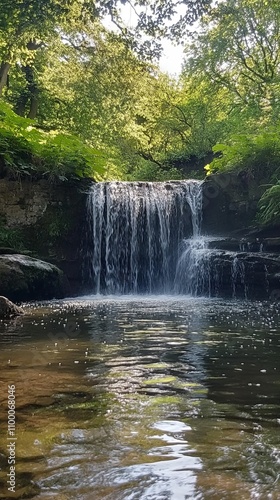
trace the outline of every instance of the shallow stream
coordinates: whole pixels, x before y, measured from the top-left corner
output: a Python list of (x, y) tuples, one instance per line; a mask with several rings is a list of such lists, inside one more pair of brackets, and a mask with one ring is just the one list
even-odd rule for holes
[[(0, 324), (1, 433), (0, 442), (0, 498), (26, 498), (64, 500), (205, 500), (280, 499), (280, 318), (278, 306), (267, 303), (180, 297), (131, 297), (87, 297), (25, 306), (25, 316)], [(7, 490), (7, 403), (8, 387), (15, 384), (16, 398), (16, 494)]]

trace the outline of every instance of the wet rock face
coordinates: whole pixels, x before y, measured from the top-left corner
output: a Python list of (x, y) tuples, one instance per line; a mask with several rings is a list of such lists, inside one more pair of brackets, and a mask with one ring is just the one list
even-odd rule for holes
[(3, 319), (10, 318), (24, 314), (23, 309), (22, 309), (14, 304), (4, 296), (0, 296), (0, 319)]
[(83, 239), (86, 210), (87, 191), (93, 182), (87, 180), (52, 183), (45, 180), (31, 181), (23, 179), (21, 182), (5, 179), (0, 179), (0, 228), (7, 230), (12, 234), (12, 241), (0, 241), (0, 246), (7, 247), (12, 247), (11, 252), (5, 247), (0, 253), (13, 253), (18, 249), (30, 250), (37, 257), (52, 263), (62, 269), (69, 281), (71, 286), (70, 294), (80, 293), (82, 285), (81, 279), (83, 262), (81, 248), (81, 243)]
[(207, 178), (203, 186), (203, 212), (202, 233), (215, 236), (208, 236), (209, 240), (204, 258), (210, 289), (208, 294), (229, 297), (280, 300), (280, 247), (279, 228), (270, 228), (266, 229), (254, 228), (255, 224), (258, 202), (265, 189), (265, 186), (259, 186), (255, 179), (231, 172), (212, 175)]
[(234, 296), (238, 298), (279, 300), (280, 296), (280, 256), (276, 254), (245, 252), (240, 253), (224, 252), (220, 252), (220, 254), (214, 252), (212, 259), (213, 268), (219, 271), (219, 288), (223, 295), (228, 296)]
[(269, 299), (274, 301), (280, 299), (280, 254), (264, 252), (263, 248), (266, 242), (254, 241), (240, 240), (232, 238), (222, 238), (206, 236), (201, 236), (200, 238), (187, 240), (179, 261), (176, 277), (176, 292), (197, 296), (202, 296), (236, 298), (264, 300)]
[(280, 300), (280, 256), (276, 254), (245, 252), (238, 252), (211, 250), (209, 256), (209, 263), (211, 287), (210, 294), (219, 296), (263, 300), (263, 299)]
[(65, 297), (69, 292), (69, 286), (68, 281), (61, 270), (55, 266), (46, 262), (23, 255), (18, 254), (8, 255), (0, 255), (0, 294), (14, 301), (40, 300)]
[(253, 179), (246, 179), (241, 175), (231, 172), (226, 173), (214, 174), (206, 178), (203, 188), (203, 222), (202, 226), (203, 233), (214, 234), (228, 234), (248, 228), (254, 221), (256, 215), (258, 202), (266, 187), (261, 186)]

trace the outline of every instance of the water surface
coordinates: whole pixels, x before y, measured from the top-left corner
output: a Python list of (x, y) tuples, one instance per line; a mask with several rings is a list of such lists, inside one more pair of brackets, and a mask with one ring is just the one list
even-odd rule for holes
[[(168, 297), (85, 297), (85, 298), (26, 305), (24, 317), (0, 324), (1, 407), (0, 468), (0, 498), (25, 498), (65, 500), (107, 500), (280, 499), (280, 390), (279, 363), (280, 331), (278, 306), (267, 303)], [(16, 386), (16, 412), (17, 494), (9, 494), (6, 483), (7, 465), (7, 388), (10, 383)]]

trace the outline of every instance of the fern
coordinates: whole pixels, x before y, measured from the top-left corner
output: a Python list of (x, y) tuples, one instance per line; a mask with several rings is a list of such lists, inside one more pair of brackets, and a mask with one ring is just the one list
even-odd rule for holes
[(232, 136), (228, 144), (217, 144), (212, 148), (217, 157), (206, 167), (207, 174), (218, 172), (231, 171), (240, 171), (245, 170), (249, 171), (256, 180), (270, 181), (275, 182), (279, 176), (280, 172), (280, 138), (278, 129), (273, 129), (254, 135), (240, 135)]
[(0, 166), (6, 175), (13, 177), (22, 176), (45, 177), (51, 180), (57, 179), (64, 180), (71, 178), (90, 177), (100, 180), (105, 175), (106, 155), (92, 147), (85, 144), (77, 137), (59, 132), (55, 131), (46, 132), (36, 127), (32, 120), (20, 117), (15, 114), (8, 105), (2, 102), (0, 113)]
[(258, 205), (258, 209), (257, 220), (260, 224), (265, 226), (271, 224), (276, 224), (280, 223), (280, 180), (278, 183), (274, 185), (265, 191), (260, 200)]

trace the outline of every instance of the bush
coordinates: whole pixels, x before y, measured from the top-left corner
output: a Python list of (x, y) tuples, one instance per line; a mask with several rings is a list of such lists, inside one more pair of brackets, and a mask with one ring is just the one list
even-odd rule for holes
[(105, 156), (99, 151), (85, 144), (76, 137), (56, 131), (49, 131), (47, 132), (37, 128), (33, 120), (28, 119), (17, 116), (6, 103), (1, 103), (2, 107), (0, 114), (0, 167), (2, 171), (2, 176), (14, 177), (14, 178), (26, 175), (34, 177), (43, 177), (53, 180), (57, 179), (64, 180), (74, 177), (90, 177), (100, 180), (105, 172)]
[(265, 226), (271, 224), (276, 224), (280, 223), (280, 181), (275, 185), (274, 185), (265, 191), (260, 200), (258, 205), (258, 209), (257, 220), (260, 224)]
[(142, 181), (147, 182), (162, 181), (175, 180), (179, 180), (183, 178), (183, 174), (180, 170), (175, 168), (163, 169), (158, 165), (154, 163), (150, 162), (146, 162), (142, 161), (133, 171), (131, 175), (127, 175), (127, 179), (133, 181)]
[(259, 180), (276, 182), (280, 175), (280, 144), (279, 131), (274, 129), (269, 131), (260, 133), (255, 135), (238, 135), (231, 138), (228, 144), (217, 144), (213, 147), (213, 151), (217, 156), (210, 164), (205, 167), (207, 174), (226, 171), (248, 171), (254, 179)]
[[(198, 156), (189, 154), (185, 151), (179, 151), (175, 153), (169, 153), (163, 162), (163, 168), (166, 170), (172, 170), (176, 169), (176, 171), (180, 172), (180, 178), (194, 179), (198, 179), (202, 180), (205, 176), (204, 168), (206, 155), (202, 156)], [(211, 157), (213, 156), (211, 152)]]

